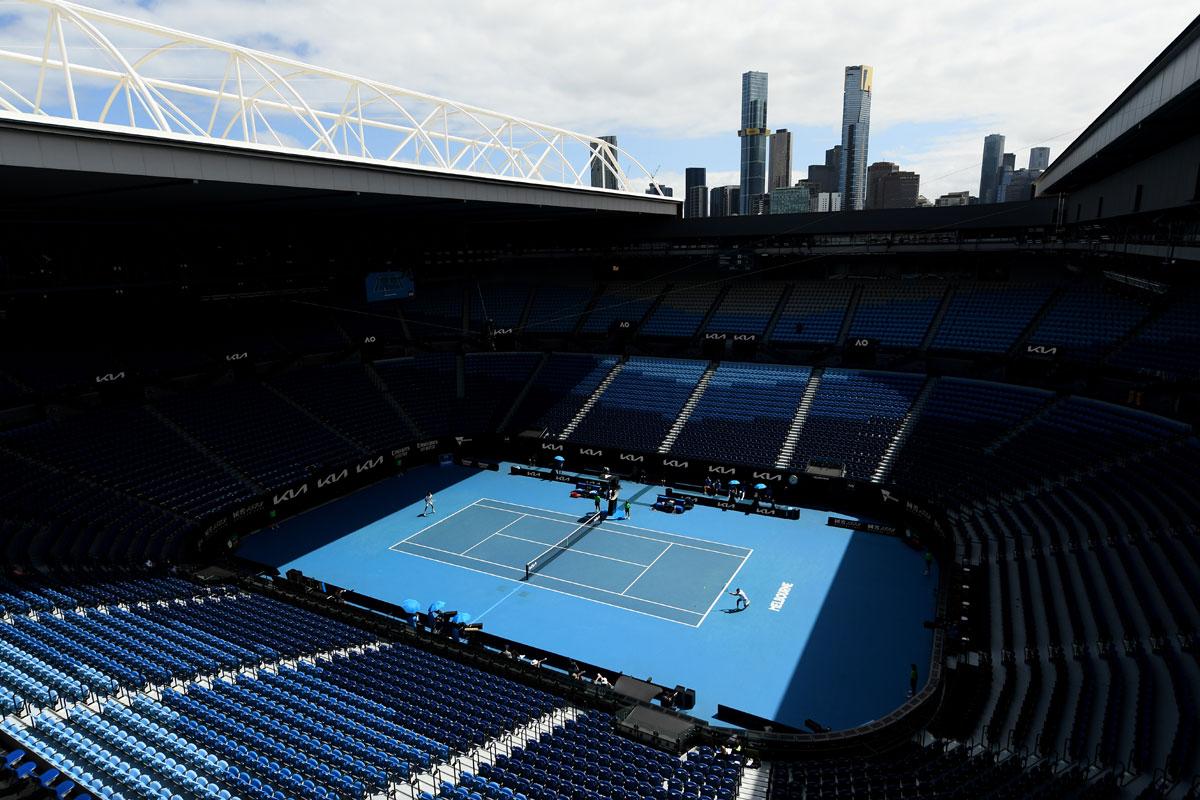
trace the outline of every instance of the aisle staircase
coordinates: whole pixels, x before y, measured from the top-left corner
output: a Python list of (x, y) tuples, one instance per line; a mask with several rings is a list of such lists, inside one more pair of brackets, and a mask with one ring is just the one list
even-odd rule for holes
[(927, 378), (922, 388), (914, 400), (883, 455), (871, 479), (875, 483), (885, 483), (890, 475), (894, 461), (900, 449), (909, 436), (914, 425), (925, 405), (937, 381), (936, 376)]
[(607, 388), (622, 370), (625, 364), (625, 360), (619, 360), (583, 404), (557, 438), (565, 441), (581, 423), (591, 409), (596, 403)]
[(678, 416), (659, 447), (657, 452), (664, 454), (669, 452), (705, 391), (719, 365), (718, 361), (711, 361), (682, 408)]
[(786, 469), (790, 467), (805, 422), (820, 384), (823, 368), (818, 367), (813, 369), (777, 458), (774, 466), (778, 469)]

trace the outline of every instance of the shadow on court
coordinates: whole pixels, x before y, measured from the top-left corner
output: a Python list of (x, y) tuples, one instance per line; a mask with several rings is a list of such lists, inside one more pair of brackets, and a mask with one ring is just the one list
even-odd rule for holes
[[(922, 664), (922, 677), (930, 660), (931, 632), (923, 629), (922, 621), (935, 613), (931, 594), (936, 585), (936, 576), (923, 576), (921, 559), (893, 538), (858, 532), (851, 537), (786, 690), (774, 717), (788, 724), (799, 725), (808, 717), (839, 730), (878, 718), (906, 701), (909, 663)], [(893, 665), (895, 681), (886, 680)], [(929, 591), (922, 591), (917, 582), (927, 583)]]
[[(475, 471), (453, 466), (422, 470), (423, 481), (418, 493), (414, 493), (410, 478), (405, 474), (391, 477), (353, 493), (353, 502), (339, 502), (340, 498), (281, 523), (276, 530), (265, 529), (243, 540), (237, 553), (241, 556), (276, 567), (286, 564), (392, 514), (400, 507), (412, 504), (419, 512), (426, 490), (436, 495), (441, 491), (471, 477)], [(430, 518), (437, 519), (441, 514), (433, 514)]]

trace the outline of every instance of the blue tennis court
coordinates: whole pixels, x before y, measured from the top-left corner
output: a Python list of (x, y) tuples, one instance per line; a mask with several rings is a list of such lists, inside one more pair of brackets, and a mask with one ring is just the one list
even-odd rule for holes
[[(585, 525), (594, 512), (593, 500), (569, 496), (572, 485), (450, 465), (431, 465), (385, 480), (249, 537), (238, 547), (241, 555), (398, 604), (411, 599), (422, 609), (437, 601), (470, 614), (492, 634), (668, 685), (681, 684), (696, 689), (695, 716), (711, 720), (719, 703), (800, 727), (809, 717), (836, 729), (880, 718), (906, 700), (910, 663), (919, 664), (923, 681), (933, 635), (922, 623), (935, 615), (936, 572), (926, 575), (920, 554), (896, 538), (828, 526), (829, 513), (803, 508), (798, 521), (698, 507), (678, 515), (650, 509), (661, 487), (624, 482), (620, 497), (631, 502), (633, 515)], [(729, 594), (737, 586), (749, 595), (752, 606), (740, 612)], [(423, 498), (428, 491), (436, 496), (437, 514), (423, 515)], [(525, 565), (532, 560), (540, 564), (526, 580)]]
[[(695, 627), (701, 626), (727, 586), (754, 551), (748, 548), (639, 527), (607, 519), (594, 523), (591, 513), (579, 517), (557, 511), (483, 498), (455, 511), (390, 546), (392, 550), (504, 578), (520, 580), (532, 586)], [(526, 564), (538, 564), (527, 576)]]

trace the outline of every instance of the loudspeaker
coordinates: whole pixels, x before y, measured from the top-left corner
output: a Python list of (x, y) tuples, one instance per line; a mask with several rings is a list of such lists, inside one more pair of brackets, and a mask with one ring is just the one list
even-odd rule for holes
[(674, 706), (681, 710), (689, 710), (694, 708), (696, 700), (695, 690), (678, 684), (675, 688), (677, 694)]

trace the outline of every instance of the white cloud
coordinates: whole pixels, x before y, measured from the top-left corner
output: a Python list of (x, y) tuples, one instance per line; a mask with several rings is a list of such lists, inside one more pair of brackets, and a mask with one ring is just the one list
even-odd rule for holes
[[(901, 125), (939, 123), (954, 127), (955, 135), (907, 142), (900, 161), (923, 172), (926, 195), (977, 185), (978, 175), (938, 177), (978, 162), (982, 134), (997, 130), (1024, 147), (1065, 131), (1077, 131), (1093, 119), (1190, 20), (1196, 9), (1177, 0), (1014, 0), (931, 0), (906, 5), (887, 0), (790, 3), (756, 0), (733, 3), (710, 0), (611, 0), (605, 4), (557, 1), (425, 3), (389, 0), (162, 0), (146, 8), (125, 0), (88, 0), (100, 7), (223, 40), (276, 44), (286, 54), (300, 52), (314, 63), (581, 131), (639, 132), (666, 140), (730, 133), (737, 125), (741, 71), (754, 68), (769, 71), (771, 127), (815, 125), (835, 130), (840, 116), (842, 67), (865, 62), (876, 67), (872, 128), (876, 136)], [(796, 153), (797, 165), (819, 159), (820, 153)], [(686, 163), (664, 165), (679, 173)], [(1053, 142), (1057, 154), (1069, 139)]]

